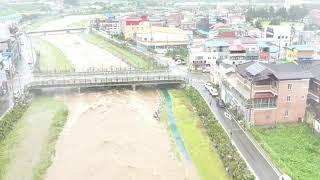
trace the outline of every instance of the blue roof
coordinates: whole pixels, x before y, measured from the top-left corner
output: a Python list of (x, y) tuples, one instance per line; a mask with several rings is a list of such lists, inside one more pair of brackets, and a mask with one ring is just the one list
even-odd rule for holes
[(257, 44), (258, 47), (261, 48), (269, 48), (269, 50), (272, 54), (273, 53), (279, 52), (279, 47), (278, 47), (274, 45), (270, 45), (266, 42), (262, 41), (258, 41)]
[(296, 49), (302, 51), (311, 51), (315, 50), (311, 47), (307, 45), (292, 45), (287, 48), (289, 49)]
[(205, 42), (205, 47), (218, 47), (225, 46), (226, 47), (230, 45), (224, 41), (212, 40), (210, 40)]

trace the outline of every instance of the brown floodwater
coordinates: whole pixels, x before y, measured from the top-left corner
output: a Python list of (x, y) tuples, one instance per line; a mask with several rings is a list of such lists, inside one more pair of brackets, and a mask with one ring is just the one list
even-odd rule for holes
[(68, 180), (72, 179), (83, 180), (128, 180), (132, 179), (141, 180), (160, 180), (199, 179), (195, 169), (190, 161), (182, 160), (178, 158), (175, 144), (171, 141), (170, 136), (165, 124), (155, 119), (153, 115), (159, 106), (160, 102), (159, 96), (154, 88), (134, 91), (126, 90), (112, 90), (105, 92), (92, 92), (80, 94), (66, 95), (64, 99), (69, 109), (69, 115), (68, 120), (57, 142), (56, 149), (56, 153), (51, 166), (48, 170), (46, 176), (45, 180)]

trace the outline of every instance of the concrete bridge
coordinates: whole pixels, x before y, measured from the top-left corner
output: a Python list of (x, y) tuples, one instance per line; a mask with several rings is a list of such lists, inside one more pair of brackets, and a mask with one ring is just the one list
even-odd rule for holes
[(82, 72), (64, 73), (58, 74), (59, 73), (44, 74), (35, 74), (32, 80), (25, 86), (25, 90), (32, 90), (50, 88), (64, 88), (68, 87), (72, 88), (93, 87), (123, 86), (131, 86), (134, 90), (136, 86), (143, 85), (157, 85), (180, 84), (184, 84), (188, 82), (187, 78), (183, 76), (175, 75), (167, 71), (123, 71), (119, 72), (112, 72), (114, 73), (106, 72)]
[(32, 36), (38, 36), (51, 35), (65, 33), (77, 33), (82, 32), (88, 29), (87, 27), (82, 27), (78, 28), (71, 28), (57, 29), (47, 30), (31, 31), (25, 33), (29, 35)]

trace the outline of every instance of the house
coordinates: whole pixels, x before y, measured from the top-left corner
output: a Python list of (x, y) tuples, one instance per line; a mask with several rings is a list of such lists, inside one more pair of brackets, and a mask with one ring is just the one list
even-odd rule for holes
[(246, 23), (246, 21), (245, 16), (239, 15), (232, 15), (228, 17), (228, 20), (231, 25), (242, 25)]
[(146, 24), (142, 22), (148, 21), (148, 16), (140, 16), (138, 17), (127, 17), (121, 20), (120, 25), (121, 31), (124, 35), (126, 39), (132, 39), (134, 35), (138, 30), (142, 30), (150, 27), (148, 23), (146, 27)]
[(121, 32), (120, 25), (120, 21), (113, 15), (109, 13), (108, 12), (105, 16), (98, 18), (95, 19), (94, 24), (95, 28), (106, 32), (109, 34), (119, 34)]
[(312, 60), (314, 56), (314, 50), (311, 46), (307, 45), (292, 45), (288, 47), (287, 48), (287, 55), (286, 57), (287, 61), (291, 62), (299, 60)]
[(241, 44), (234, 44), (236, 43), (229, 45), (229, 60), (228, 60), (230, 64), (241, 64), (245, 62), (246, 58), (246, 51), (245, 47)]
[(191, 44), (192, 36), (192, 32), (190, 31), (185, 31), (181, 29), (177, 28), (167, 27), (161, 27), (148, 25), (148, 22), (145, 22), (145, 28), (141, 29), (142, 30), (137, 30), (134, 36), (134, 39), (139, 47), (146, 48), (165, 49), (177, 47), (186, 47)]
[[(309, 92), (310, 79), (314, 77), (309, 68), (305, 68), (304, 62), (303, 64), (295, 63), (277, 64), (271, 63), (249, 62), (247, 63), (236, 66), (235, 73), (230, 73), (225, 76), (217, 76), (222, 78), (218, 80), (221, 90), (221, 98), (228, 104), (242, 114), (246, 123), (253, 125), (269, 125), (281, 123), (300, 122), (304, 120), (305, 111)], [(221, 72), (217, 72), (218, 75)]]
[(211, 54), (211, 56), (214, 60), (218, 61), (222, 61), (226, 59), (229, 59), (229, 46), (230, 46), (227, 42), (219, 40), (209, 40), (204, 42), (204, 52)]
[(265, 38), (271, 40), (272, 43), (278, 45), (276, 46), (280, 47), (280, 57), (283, 58), (285, 57), (285, 50), (292, 42), (293, 36), (292, 32), (292, 28), (289, 26), (271, 25), (272, 26), (267, 26), (265, 30)]

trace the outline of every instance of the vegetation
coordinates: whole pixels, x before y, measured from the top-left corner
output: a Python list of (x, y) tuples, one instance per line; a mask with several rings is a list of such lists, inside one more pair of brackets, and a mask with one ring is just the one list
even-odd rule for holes
[(237, 150), (230, 140), (226, 133), (219, 123), (214, 117), (211, 111), (206, 103), (200, 94), (196, 89), (192, 87), (188, 87), (185, 91), (186, 95), (190, 98), (192, 105), (200, 118), (202, 125), (205, 129), (213, 145), (216, 149), (221, 158), (223, 163), (229, 174), (234, 180), (241, 179), (254, 179), (254, 177), (248, 168), (243, 160), (240, 156)]
[(79, 5), (79, 4), (78, 0), (63, 0), (63, 3), (67, 5), (71, 5), (74, 6)]
[(224, 179), (229, 179), (228, 175), (224, 168), (223, 164), (215, 148), (212, 147), (209, 137), (201, 126), (201, 122), (199, 117), (193, 110), (190, 100), (183, 91), (179, 90), (171, 90), (170, 95), (173, 101), (173, 111), (177, 124), (179, 130), (183, 139), (189, 154), (199, 173), (201, 179), (206, 180), (217, 179), (215, 180)]
[(40, 52), (39, 57), (37, 64), (38, 71), (43, 72), (52, 72), (61, 71), (65, 72), (72, 71), (73, 69), (72, 65), (70, 62), (61, 50), (49, 42), (43, 39), (39, 39), (37, 40), (36, 41), (36, 47), (39, 51)]
[(6, 137), (14, 128), (19, 119), (21, 118), (23, 114), (26, 110), (28, 106), (25, 104), (18, 104), (11, 110), (1, 119), (0, 120), (0, 142), (2, 142)]
[(86, 19), (82, 19), (78, 21), (74, 22), (68, 26), (72, 27), (84, 27), (89, 25), (90, 24), (90, 20), (92, 20), (88, 18)]
[(168, 50), (166, 54), (164, 55), (168, 57), (173, 57), (177, 55), (180, 55), (181, 58), (185, 60), (187, 60), (188, 56), (189, 56), (189, 52), (187, 48), (175, 48), (171, 50)]
[(310, 127), (306, 124), (301, 124), (279, 125), (275, 127), (267, 128), (252, 128), (251, 131), (254, 136), (257, 140), (262, 146), (270, 155), (273, 161), (285, 172), (294, 179), (304, 180), (311, 179), (316, 179), (320, 177), (320, 155), (320, 139), (312, 131)]
[(124, 41), (125, 39), (125, 37), (123, 33), (122, 32), (119, 34), (113, 34), (112, 37), (113, 38), (120, 40), (120, 41)]
[(155, 60), (142, 55), (139, 55), (131, 52), (125, 44), (119, 45), (95, 33), (91, 32), (83, 36), (85, 40), (100, 47), (109, 51), (127, 63), (135, 67), (140, 68), (146, 69), (151, 68), (156, 68), (159, 66)]
[(307, 15), (308, 11), (306, 8), (298, 6), (291, 6), (287, 11), (287, 9), (283, 7), (276, 10), (272, 6), (268, 8), (249, 8), (245, 15), (247, 20), (247, 21), (251, 21), (254, 19), (260, 19), (267, 20), (278, 19), (282, 21), (302, 21), (303, 18)]
[(0, 16), (4, 16), (16, 14), (20, 14), (25, 13), (23, 14), (32, 13), (43, 11), (47, 11), (50, 9), (48, 5), (40, 3), (27, 3), (29, 4), (24, 3), (18, 4), (20, 3), (10, 4), (2, 3), (4, 4), (0, 4), (1, 11), (0, 12)]
[(23, 126), (23, 122), (19, 121), (26, 110), (27, 110), (28, 106), (27, 104), (18, 104), (11, 110), (1, 119), (0, 120), (0, 179), (3, 179), (4, 176), (6, 171), (6, 167), (12, 156), (12, 149), (16, 144), (18, 141), (20, 137), (20, 132)]
[(63, 103), (59, 103), (58, 108), (52, 121), (49, 130), (48, 136), (47, 136), (44, 144), (43, 145), (40, 156), (40, 160), (34, 168), (33, 173), (33, 180), (39, 180), (43, 179), (43, 177), (47, 169), (52, 163), (52, 158), (55, 154), (55, 146), (58, 139), (60, 133), (63, 129), (65, 123), (67, 119), (68, 114), (68, 110), (67, 109)]

